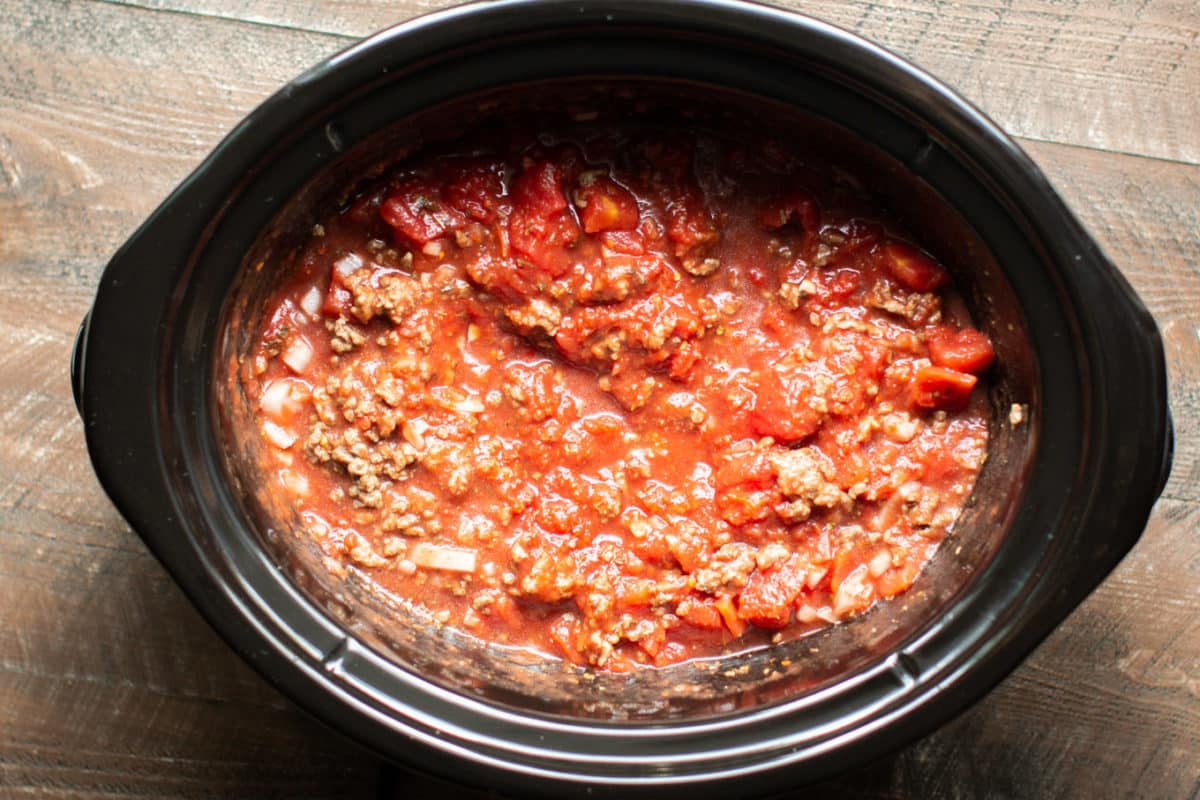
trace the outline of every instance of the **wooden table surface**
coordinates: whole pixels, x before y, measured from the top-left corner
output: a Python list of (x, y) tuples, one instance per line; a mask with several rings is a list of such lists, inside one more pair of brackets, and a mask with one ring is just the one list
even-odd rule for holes
[[(107, 500), (92, 473), (67, 381), (70, 343), (107, 260), (148, 214), (242, 116), (293, 75), (379, 28), (446, 3), (421, 0), (109, 0), (4, 0), (0, 14), (0, 797), (476, 797), (472, 792), (385, 768), (377, 759), (310, 719), (261, 680), (210, 630)], [(885, 760), (823, 786), (824, 794), (876, 797), (1200, 797), (1200, 8), (1194, 0), (797, 0), (791, 5), (877, 40), (949, 82), (1018, 138), (1136, 287), (1156, 316), (1166, 342), (1177, 442), (1173, 475), (1140, 542), (1106, 582), (998, 690), (944, 729)]]

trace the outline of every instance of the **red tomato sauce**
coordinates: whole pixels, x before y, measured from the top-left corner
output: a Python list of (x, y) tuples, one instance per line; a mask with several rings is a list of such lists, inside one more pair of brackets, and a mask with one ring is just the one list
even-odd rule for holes
[(728, 652), (846, 620), (909, 588), (953, 525), (985, 459), (987, 433), (983, 380), (994, 358), (989, 339), (973, 327), (945, 269), (872, 203), (856, 181), (815, 154), (790, 153), (772, 143), (638, 125), (594, 123), (413, 160), (324, 220), (290, 258), (289, 274), (273, 297), (243, 387), (257, 404), (256, 430), (272, 491), (284, 493), (335, 573), (353, 568), (438, 621), (498, 644), (532, 649), (580, 665), (622, 671)]

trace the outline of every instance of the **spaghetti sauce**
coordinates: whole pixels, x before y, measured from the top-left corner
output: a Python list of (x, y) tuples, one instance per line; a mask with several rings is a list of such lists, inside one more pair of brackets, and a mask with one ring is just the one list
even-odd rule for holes
[(908, 589), (943, 539), (969, 494), (985, 456), (987, 429), (980, 381), (994, 359), (988, 337), (973, 328), (944, 268), (877, 208), (854, 179), (814, 154), (793, 153), (770, 141), (603, 120), (530, 135), (511, 130), (503, 145), (445, 150), (404, 164), (319, 225), (295, 253), (240, 380), (257, 405), (255, 431), (272, 491), (285, 494), (336, 574), (352, 568), (432, 619), (497, 644), (530, 648), (575, 664), (611, 670), (676, 663), (838, 623)]

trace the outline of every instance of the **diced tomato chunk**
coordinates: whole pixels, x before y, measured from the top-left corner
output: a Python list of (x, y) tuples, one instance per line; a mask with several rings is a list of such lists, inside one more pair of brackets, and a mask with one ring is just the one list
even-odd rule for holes
[(275, 309), (264, 328), (262, 338), (264, 344), (272, 343), (277, 346), (282, 345), (282, 339), (285, 338), (294, 325), (293, 319), (296, 312), (296, 305), (289, 299), (285, 299)]
[(930, 365), (919, 368), (910, 387), (910, 399), (913, 405), (921, 408), (954, 410), (964, 408), (978, 379), (975, 375), (935, 365)]
[(452, 206), (463, 213), (480, 222), (491, 223), (496, 219), (504, 191), (502, 176), (502, 166), (498, 164), (458, 164), (450, 176), (445, 189), (445, 199)]
[(655, 563), (665, 563), (672, 556), (665, 533), (656, 529), (652, 529), (640, 538), (634, 538), (631, 542), (630, 547), (637, 556), (644, 561)]
[(584, 173), (580, 179), (581, 187), (575, 192), (575, 203), (582, 209), (580, 215), (585, 233), (593, 233), (612, 230), (630, 231), (636, 228), (640, 220), (637, 202), (633, 195), (606, 175), (598, 175), (594, 173)]
[(650, 606), (658, 592), (658, 585), (653, 581), (648, 579), (624, 577), (617, 580), (614, 587), (614, 593), (619, 606), (623, 608), (636, 607), (646, 607)]
[(657, 658), (660, 652), (666, 644), (666, 631), (659, 625), (654, 625), (650, 630), (648, 634), (641, 636), (637, 641), (638, 646), (648, 655), (653, 659)]
[(441, 237), (465, 225), (468, 219), (464, 214), (445, 202), (440, 194), (438, 185), (433, 185), (426, 179), (415, 176), (404, 180), (393, 186), (380, 206), (380, 214), (384, 221), (404, 237), (419, 246)]
[(572, 613), (564, 613), (552, 622), (549, 628), (550, 638), (558, 647), (567, 660), (576, 665), (584, 665), (587, 661), (581, 654), (578, 642), (580, 635), (580, 628), (579, 621)]
[(829, 294), (840, 302), (844, 301), (851, 296), (859, 289), (863, 274), (857, 269), (836, 269), (827, 273), (826, 284)]
[(913, 291), (926, 292), (935, 290), (950, 281), (948, 273), (929, 256), (916, 248), (906, 243), (893, 241), (885, 245), (882, 249), (885, 266), (891, 275), (904, 287)]
[(329, 317), (350, 316), (353, 305), (353, 297), (347, 289), (332, 280), (324, 297), (321, 310), (324, 315)]
[(667, 236), (675, 246), (675, 254), (681, 257), (696, 247), (717, 240), (719, 235), (711, 214), (705, 205), (703, 197), (699, 189), (693, 186), (687, 186), (676, 192), (667, 204), (668, 227)]
[(964, 328), (957, 331), (948, 327), (939, 327), (926, 336), (931, 361), (938, 366), (978, 375), (988, 371), (994, 360), (994, 352), (991, 342), (985, 334), (973, 328)]
[(681, 613), (682, 618), (691, 624), (704, 629), (718, 629), (724, 626), (723, 618), (714, 600), (708, 599), (691, 598), (683, 605), (684, 609)]
[(717, 495), (716, 506), (720, 517), (732, 525), (743, 525), (764, 520), (769, 516), (780, 498), (779, 491), (758, 490), (741, 486), (735, 486)]
[(890, 569), (876, 580), (876, 587), (881, 597), (892, 597), (908, 589), (912, 584), (919, 573), (919, 562), (912, 558), (908, 558), (901, 566)]
[(509, 242), (513, 250), (529, 259), (534, 264), (548, 269), (553, 277), (557, 277), (566, 267), (551, 256), (554, 252), (573, 243), (579, 234), (579, 228), (563, 194), (558, 168), (550, 161), (531, 162), (514, 182), (511, 194), (514, 207), (508, 221)]
[(685, 572), (692, 572), (703, 567), (708, 563), (710, 556), (710, 550), (705, 539), (698, 537), (675, 536), (668, 539), (671, 552)]
[(557, 167), (549, 161), (536, 161), (526, 166), (514, 182), (511, 193), (515, 208), (535, 217), (550, 218), (568, 207), (567, 199), (562, 191), (560, 173)]
[(861, 544), (853, 544), (848, 547), (841, 548), (834, 555), (833, 567), (830, 574), (830, 585), (831, 591), (835, 592), (839, 589), (842, 582), (848, 578), (851, 573), (866, 565), (872, 555), (869, 548)]
[(628, 255), (643, 255), (646, 251), (645, 244), (642, 233), (636, 230), (630, 231), (615, 230), (606, 232), (602, 237), (603, 245), (613, 252)]
[(784, 401), (772, 399), (764, 402), (760, 402), (749, 416), (750, 428), (756, 435), (772, 437), (783, 442), (798, 442), (813, 434), (820, 426), (820, 416), (808, 410), (794, 415), (789, 412)]
[(733, 452), (721, 461), (715, 475), (716, 486), (724, 488), (740, 485), (748, 485), (759, 488), (768, 486), (774, 481), (775, 469), (765, 452), (760, 449), (746, 449)]
[(765, 375), (757, 392), (753, 408), (748, 417), (750, 429), (759, 436), (770, 436), (782, 442), (794, 442), (803, 440), (817, 431), (824, 417), (807, 402), (812, 392), (810, 380), (802, 373), (790, 375), (785, 379), (772, 370)]
[(770, 570), (755, 570), (739, 597), (739, 617), (759, 627), (777, 629), (785, 627), (791, 620), (793, 602), (803, 587), (803, 575), (786, 567)]
[(382, 193), (377, 191), (370, 194), (360, 196), (353, 201), (345, 211), (345, 217), (355, 223), (364, 227), (369, 227), (379, 219), (379, 209), (382, 199)]

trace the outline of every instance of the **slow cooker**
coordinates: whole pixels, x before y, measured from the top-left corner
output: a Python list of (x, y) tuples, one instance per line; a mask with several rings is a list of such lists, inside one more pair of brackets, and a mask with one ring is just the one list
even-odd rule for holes
[[(923, 71), (849, 32), (797, 14), (736, 0), (646, 0), (636, 3), (499, 0), (441, 11), (382, 31), (296, 78), (245, 118), (126, 242), (107, 265), (77, 339), (71, 376), (94, 467), (110, 498), (217, 631), (268, 680), (312, 714), (391, 760), (479, 786), (550, 797), (740, 795), (789, 787), (851, 768), (929, 732), (977, 700), (1009, 672), (1100, 583), (1137, 540), (1169, 471), (1172, 441), (1162, 346), (1151, 315), (1029, 158), (982, 113)], [(255, 305), (288, 243), (365, 174), (435, 138), (450, 118), (460, 127), (483, 123), (489, 111), (564, 86), (586, 93), (589, 86), (620, 86), (753, 113), (765, 125), (810, 124), (859, 154), (891, 206), (905, 209), (952, 270), (976, 320), (996, 344), (989, 458), (955, 532), (910, 592), (851, 621), (784, 645), (697, 664), (619, 675), (591, 673), (498, 654), (447, 631), (395, 623), (394, 612), (354, 581), (338, 583), (287, 547), (285, 518), (249, 486), (227, 427), (240, 402), (221, 393), (219, 375), (254, 322)]]

